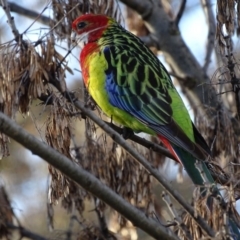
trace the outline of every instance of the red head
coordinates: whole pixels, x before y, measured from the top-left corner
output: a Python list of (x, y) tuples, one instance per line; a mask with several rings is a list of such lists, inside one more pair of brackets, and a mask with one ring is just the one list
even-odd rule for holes
[(91, 42), (95, 41), (101, 37), (104, 30), (108, 27), (109, 23), (113, 23), (114, 21), (113, 19), (109, 17), (104, 15), (86, 14), (84, 15), (83, 15), (74, 20), (73, 24), (72, 22), (72, 27), (75, 32), (79, 35), (86, 34), (87, 36), (87, 42)]

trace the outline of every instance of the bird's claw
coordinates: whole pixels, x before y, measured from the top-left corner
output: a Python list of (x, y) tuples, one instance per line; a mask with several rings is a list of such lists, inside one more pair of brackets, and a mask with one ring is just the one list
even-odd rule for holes
[(124, 139), (129, 139), (132, 135), (133, 137), (134, 133), (132, 129), (127, 127), (123, 127), (122, 136)]

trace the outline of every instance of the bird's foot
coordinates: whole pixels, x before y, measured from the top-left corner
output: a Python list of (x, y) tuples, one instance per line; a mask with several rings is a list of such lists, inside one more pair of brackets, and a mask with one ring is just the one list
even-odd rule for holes
[(134, 133), (132, 129), (127, 127), (123, 127), (122, 136), (124, 139), (128, 139), (134, 135)]

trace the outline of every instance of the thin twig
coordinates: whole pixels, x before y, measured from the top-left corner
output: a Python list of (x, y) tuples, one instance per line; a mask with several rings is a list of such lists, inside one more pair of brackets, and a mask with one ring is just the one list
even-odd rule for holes
[(169, 210), (173, 216), (175, 221), (177, 224), (179, 228), (181, 228), (185, 235), (187, 239), (192, 239), (191, 235), (190, 234), (189, 230), (182, 220), (179, 216), (179, 215), (174, 206), (169, 195), (164, 190), (162, 193), (162, 198), (163, 200), (166, 204)]
[(185, 9), (186, 3), (187, 1), (186, 0), (182, 0), (179, 10), (175, 18), (175, 22), (176, 26), (178, 26), (182, 16)]
[(18, 29), (17, 29), (15, 24), (14, 19), (11, 15), (9, 6), (7, 1), (5, 0), (1, 0), (1, 2), (0, 2), (3, 9), (4, 10), (8, 20), (8, 23), (12, 30), (12, 32), (14, 35), (16, 40), (18, 40), (20, 35)]
[(48, 239), (44, 237), (28, 230), (25, 228), (21, 226), (16, 226), (12, 224), (8, 223), (6, 224), (7, 228), (15, 230), (18, 230), (21, 236), (21, 238), (25, 237), (30, 239), (37, 240), (46, 240)]
[(212, 9), (211, 1), (207, 0), (201, 0), (201, 3), (208, 23), (208, 34), (206, 52), (205, 62), (203, 67), (203, 71), (206, 72), (211, 61), (211, 56), (214, 48), (215, 38), (216, 29), (215, 18)]

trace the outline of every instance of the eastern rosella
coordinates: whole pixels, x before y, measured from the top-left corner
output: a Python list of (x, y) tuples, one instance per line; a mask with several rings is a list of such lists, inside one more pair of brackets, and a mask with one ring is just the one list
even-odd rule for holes
[[(137, 132), (143, 132), (158, 136), (163, 143), (183, 166), (194, 183), (201, 186), (205, 185), (205, 180), (209, 183), (215, 183), (209, 171), (204, 162), (211, 153), (209, 148), (205, 141), (192, 122), (188, 112), (180, 96), (176, 90), (166, 69), (159, 60), (144, 44), (140, 39), (123, 28), (112, 18), (102, 15), (87, 14), (77, 18), (72, 25), (73, 30), (79, 35), (77, 41), (84, 41), (84, 46), (80, 55), (80, 64), (85, 85), (92, 97), (106, 115), (108, 115), (112, 120)], [(239, 231), (235, 223), (229, 218), (230, 230), (234, 239), (240, 239)], [(205, 178), (196, 166), (196, 160), (200, 160), (202, 170), (205, 174)]]
[(210, 150), (205, 141), (192, 122), (188, 112), (181, 98), (176, 90), (166, 69), (159, 60), (144, 44), (140, 39), (123, 28), (112, 18), (102, 15), (86, 14), (76, 19), (72, 25), (73, 30), (79, 35), (80, 41), (85, 39), (84, 46), (81, 52), (80, 61), (84, 83), (90, 94), (105, 114), (109, 116), (112, 120), (137, 132), (145, 132), (153, 135), (157, 135), (164, 144), (172, 153), (178, 161), (182, 163), (188, 174), (194, 183), (200, 185), (204, 185), (204, 179), (195, 165), (196, 159), (201, 160), (202, 166), (209, 183), (214, 183), (213, 179), (207, 168), (203, 162), (210, 154)]

